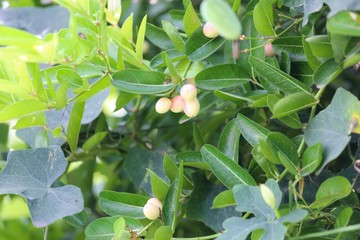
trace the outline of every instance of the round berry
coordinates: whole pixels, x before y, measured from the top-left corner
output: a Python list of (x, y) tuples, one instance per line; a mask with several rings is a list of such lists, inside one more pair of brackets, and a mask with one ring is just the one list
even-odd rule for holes
[(184, 107), (184, 99), (180, 96), (175, 96), (175, 97), (171, 99), (171, 105), (170, 110), (175, 113), (178, 113), (183, 111)]
[(163, 114), (169, 111), (171, 105), (171, 101), (170, 99), (166, 97), (163, 97), (159, 99), (156, 104), (155, 107), (156, 112), (160, 114)]
[(275, 55), (275, 52), (272, 46), (272, 43), (269, 43), (265, 45), (265, 55), (266, 57), (270, 57)]
[(147, 202), (147, 204), (150, 203), (156, 205), (161, 211), (163, 207), (163, 206), (160, 200), (156, 198), (150, 198)]
[(206, 22), (204, 26), (203, 27), (203, 34), (208, 38), (214, 38), (218, 36), (219, 34), (218, 32), (210, 22)]
[(187, 116), (191, 118), (197, 116), (200, 110), (200, 105), (199, 101), (195, 98), (194, 100), (190, 101), (185, 101), (184, 108), (184, 112)]
[(152, 203), (147, 203), (143, 208), (143, 212), (146, 218), (150, 219), (148, 220), (153, 220), (157, 219), (160, 215), (160, 208), (156, 205)]
[(186, 101), (190, 101), (195, 99), (197, 95), (197, 90), (195, 86), (191, 84), (185, 84), (180, 90), (180, 94), (182, 98)]

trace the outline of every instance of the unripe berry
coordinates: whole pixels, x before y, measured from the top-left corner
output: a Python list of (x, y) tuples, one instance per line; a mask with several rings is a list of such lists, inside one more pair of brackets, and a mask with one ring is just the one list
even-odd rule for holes
[(185, 84), (180, 90), (180, 94), (182, 98), (186, 101), (190, 101), (195, 99), (197, 95), (197, 90), (195, 86), (191, 84)]
[(160, 215), (160, 208), (156, 205), (152, 203), (147, 203), (143, 208), (143, 212), (146, 218), (150, 219), (148, 220), (153, 220), (157, 219)]
[(275, 52), (272, 46), (272, 43), (269, 43), (265, 45), (265, 55), (266, 57), (270, 57), (275, 55)]
[(171, 99), (171, 105), (170, 110), (175, 113), (178, 113), (183, 111), (184, 107), (184, 99), (180, 96), (175, 96), (175, 97)]
[(197, 116), (200, 110), (200, 105), (199, 101), (195, 98), (194, 100), (189, 101), (185, 101), (184, 108), (184, 112), (187, 116), (191, 118)]
[(276, 207), (276, 200), (274, 195), (271, 189), (264, 184), (260, 184), (260, 188), (261, 194), (266, 204), (273, 209), (277, 208)]
[(203, 27), (203, 33), (206, 37), (210, 38), (214, 38), (218, 36), (219, 34), (218, 32), (210, 22), (206, 22), (204, 26)]
[(156, 198), (150, 198), (147, 202), (147, 204), (150, 203), (156, 205), (161, 211), (163, 207), (163, 206), (160, 200)]
[(169, 111), (171, 105), (171, 101), (170, 99), (166, 97), (163, 97), (159, 99), (156, 104), (155, 107), (156, 112), (160, 114), (163, 114)]

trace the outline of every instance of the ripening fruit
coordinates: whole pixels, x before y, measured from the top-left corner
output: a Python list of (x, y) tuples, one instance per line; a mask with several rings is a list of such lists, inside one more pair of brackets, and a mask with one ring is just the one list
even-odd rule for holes
[(164, 114), (164, 113), (168, 112), (171, 106), (171, 101), (170, 99), (166, 97), (163, 97), (159, 99), (156, 104), (155, 107), (156, 112), (160, 114)]
[(143, 212), (146, 218), (148, 218), (150, 220), (154, 220), (160, 217), (160, 212), (161, 212), (159, 207), (155, 204), (151, 203), (147, 203), (143, 208)]
[(182, 98), (186, 101), (190, 101), (195, 99), (197, 95), (197, 90), (195, 86), (191, 84), (185, 84), (180, 90), (180, 94)]
[(273, 209), (277, 208), (276, 207), (276, 200), (274, 194), (271, 189), (264, 184), (260, 184), (259, 186), (260, 188), (261, 194), (266, 204), (272, 208)]
[(275, 55), (275, 52), (272, 46), (272, 43), (269, 43), (265, 45), (265, 55), (266, 57), (270, 57)]
[(195, 98), (194, 100), (189, 101), (185, 101), (184, 108), (184, 112), (187, 116), (191, 118), (197, 116), (200, 110), (200, 105), (199, 101)]
[(210, 22), (206, 22), (204, 26), (203, 27), (203, 33), (206, 37), (210, 38), (214, 38), (218, 36), (219, 34), (218, 32)]
[(156, 198), (151, 198), (146, 202), (148, 203), (146, 204), (151, 203), (155, 205), (161, 210), (162, 210), (163, 206), (160, 200)]
[(170, 110), (175, 113), (178, 113), (183, 111), (184, 107), (184, 99), (180, 96), (175, 96), (175, 97), (171, 99), (171, 105)]

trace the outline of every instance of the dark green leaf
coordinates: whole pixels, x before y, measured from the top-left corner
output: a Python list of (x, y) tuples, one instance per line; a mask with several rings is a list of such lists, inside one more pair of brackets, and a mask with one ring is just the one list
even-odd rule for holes
[(75, 152), (77, 148), (78, 141), (81, 124), (81, 122), (83, 115), (85, 106), (85, 102), (83, 102), (76, 100), (73, 105), (70, 113), (69, 122), (66, 133), (67, 139), (69, 144), (72, 151), (73, 152)]
[(206, 161), (204, 161), (202, 157), (200, 152), (196, 151), (197, 152), (182, 152), (177, 154), (175, 158), (176, 163), (178, 164), (182, 161), (184, 166), (187, 166), (201, 169), (205, 170), (209, 170), (210, 169), (209, 166)]
[(172, 42), (175, 48), (180, 52), (184, 52), (185, 44), (181, 36), (174, 26), (169, 22), (165, 20), (162, 20), (162, 26), (164, 30)]
[(296, 61), (305, 60), (305, 55), (303, 46), (302, 41), (302, 37), (300, 36), (285, 36), (287, 37), (283, 37), (279, 38), (272, 42), (272, 45), (276, 52), (286, 52), (289, 56), (292, 61)]
[(153, 171), (148, 169), (149, 175), (150, 173), (151, 188), (154, 195), (157, 198), (161, 201), (163, 201), (165, 198), (170, 186), (168, 186), (170, 185), (166, 182), (154, 172)]
[(315, 71), (320, 64), (320, 63), (316, 57), (314, 55), (309, 44), (306, 40), (306, 38), (304, 35), (302, 38), (302, 44), (307, 61), (312, 69)]
[(278, 118), (290, 115), (290, 114), (295, 113), (303, 109), (311, 107), (316, 104), (317, 104), (317, 100), (311, 95), (307, 93), (301, 92), (297, 92), (299, 93), (294, 93), (286, 96), (278, 101), (274, 106), (273, 110), (272, 111), (274, 115), (273, 118)]
[[(175, 49), (171, 49), (165, 51), (168, 56), (169, 59), (173, 62), (177, 62), (183, 59), (185, 59), (188, 57), (182, 53), (179, 52)], [(161, 68), (166, 67), (166, 63), (163, 59), (162, 57), (162, 53), (160, 53), (154, 57), (153, 58), (150, 63), (150, 66), (153, 68)]]
[(208, 144), (206, 144), (202, 147), (201, 152), (203, 158), (209, 165), (211, 169), (221, 182), (230, 189), (237, 184), (255, 185), (256, 183), (252, 176), (244, 169), (218, 150), (218, 149)]
[(341, 73), (343, 69), (342, 69), (341, 65), (337, 64), (333, 59), (329, 59), (321, 64), (316, 70), (314, 74), (313, 79), (314, 83), (319, 87), (321, 87), (330, 83), (334, 80), (335, 80), (337, 76)]
[(259, 140), (257, 139), (262, 138), (266, 139), (268, 134), (270, 133), (270, 131), (254, 121), (244, 116), (245, 115), (238, 114), (237, 118), (238, 126), (242, 135), (247, 141), (247, 142), (253, 146), (257, 145)]
[(169, 49), (173, 48), (173, 45), (171, 41), (163, 29), (156, 26), (152, 24), (148, 23), (147, 22), (146, 32), (146, 36), (148, 40), (158, 47), (162, 49)]
[(123, 91), (136, 94), (149, 94), (162, 93), (170, 90), (174, 88), (174, 86), (170, 81), (169, 77), (163, 73), (159, 72), (152, 71), (132, 70), (124, 70), (119, 72), (118, 72), (113, 75), (113, 85)]
[(302, 162), (301, 174), (302, 176), (306, 176), (314, 172), (320, 165), (322, 161), (322, 158), (323, 148), (321, 143), (318, 143), (307, 148), (303, 154), (301, 164)]
[(219, 139), (218, 145), (218, 149), (228, 157), (233, 160), (233, 161), (238, 162), (239, 156), (239, 141), (241, 133), (238, 126), (237, 121), (237, 119), (233, 119), (225, 126)]
[(221, 89), (224, 88), (237, 87), (241, 85), (250, 81), (252, 77), (248, 73), (246, 69), (237, 64), (225, 64), (223, 65), (219, 65), (208, 68), (198, 73), (195, 78), (196, 86), (202, 89), (211, 90)]
[(252, 152), (251, 152), (254, 159), (258, 164), (264, 172), (268, 178), (276, 178), (279, 174), (277, 169), (274, 163), (266, 159), (265, 155), (264, 155), (260, 146), (261, 145), (256, 145), (252, 150)]
[[(179, 170), (179, 168), (173, 160), (168, 154), (166, 154), (164, 155), (163, 164), (164, 170), (166, 174), (171, 181), (174, 181), (176, 178), (178, 174)], [(184, 179), (182, 180), (183, 184), (183, 187), (187, 189), (192, 189), (193, 187), (191, 182), (186, 175), (183, 174)]]
[(331, 58), (333, 55), (332, 49), (329, 37), (326, 35), (315, 35), (317, 36), (312, 36), (307, 38), (306, 40), (310, 46), (312, 53), (314, 56), (324, 58)]
[(98, 144), (106, 137), (107, 133), (108, 132), (97, 132), (92, 136), (86, 140), (87, 141), (83, 144), (82, 148), (84, 151), (88, 151), (92, 149), (94, 146)]

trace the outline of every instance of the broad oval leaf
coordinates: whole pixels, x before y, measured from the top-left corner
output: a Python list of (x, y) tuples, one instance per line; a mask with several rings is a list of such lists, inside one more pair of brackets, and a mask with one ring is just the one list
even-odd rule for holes
[(48, 110), (48, 105), (45, 103), (41, 101), (37, 100), (24, 100), (22, 101), (18, 101), (12, 104), (7, 106), (0, 111), (0, 122), (4, 122), (13, 119), (22, 117), (26, 115), (36, 113), (42, 111)]
[(270, 131), (254, 121), (248, 118), (241, 114), (238, 114), (237, 119), (238, 126), (240, 130), (241, 133), (248, 143), (252, 145), (253, 146), (257, 145), (259, 142), (259, 138), (267, 139), (268, 134), (272, 133)]
[(205, 20), (211, 23), (218, 32), (225, 38), (230, 40), (234, 40), (238, 39), (241, 33), (241, 25), (239, 20), (232, 9), (226, 1), (222, 0), (206, 0), (202, 2), (200, 7), (200, 11)]
[(206, 143), (201, 149), (201, 153), (203, 158), (209, 165), (211, 169), (215, 175), (224, 185), (230, 189), (238, 184), (256, 185), (254, 178), (244, 169), (213, 146)]
[(246, 69), (237, 64), (222, 64), (224, 65), (219, 65), (208, 68), (198, 73), (195, 78), (196, 86), (202, 89), (209, 90), (215, 90), (219, 89), (226, 88), (236, 87), (247, 82), (251, 81), (251, 76)]
[(275, 118), (279, 118), (290, 115), (290, 114), (295, 113), (303, 109), (311, 107), (316, 104), (317, 104), (318, 101), (311, 95), (307, 93), (301, 92), (297, 92), (299, 93), (294, 93), (286, 96), (278, 101), (274, 106), (273, 111), (272, 110), (274, 119)]
[(348, 11), (343, 11), (328, 19), (326, 23), (326, 27), (328, 31), (332, 33), (337, 34), (348, 36), (353, 36), (360, 37), (360, 15), (356, 13)]
[(334, 61), (334, 59), (329, 59), (321, 64), (316, 70), (314, 74), (313, 79), (314, 82), (319, 88), (332, 82), (343, 70), (343, 68), (339, 64)]
[(230, 189), (222, 192), (215, 197), (213, 201), (213, 208), (221, 208), (236, 205), (236, 202), (234, 198), (233, 191)]
[(326, 35), (315, 35), (317, 36), (312, 36), (307, 38), (306, 40), (309, 44), (312, 52), (314, 56), (320, 57), (323, 58), (329, 58), (333, 57), (333, 53), (329, 37)]
[(167, 75), (163, 73), (154, 71), (132, 70), (124, 70), (114, 74), (112, 77), (113, 79), (112, 84), (121, 90), (127, 92), (137, 94), (150, 94), (163, 93), (168, 91), (174, 88), (174, 86)]
[(253, 12), (253, 19), (256, 30), (260, 33), (264, 35), (271, 36), (276, 35), (276, 34), (273, 28), (274, 23), (273, 16), (273, 11), (271, 2), (268, 0), (260, 0), (258, 4), (256, 4), (256, 5)]
[(350, 194), (352, 189), (352, 185), (351, 184), (345, 177), (341, 176), (337, 176), (329, 178), (322, 183), (317, 191), (315, 201), (309, 207), (317, 209), (321, 209), (328, 206), (338, 200), (344, 198)]
[(231, 159), (236, 162), (238, 162), (239, 152), (239, 141), (241, 133), (237, 123), (236, 117), (235, 119), (231, 120), (225, 127), (222, 132), (218, 143), (218, 147), (221, 152), (222, 152)]
[(321, 143), (318, 143), (307, 148), (303, 154), (301, 164), (302, 162), (301, 174), (302, 176), (306, 176), (314, 172), (320, 165), (322, 160), (323, 148)]
[(205, 36), (204, 35), (201, 28), (200, 28), (194, 32), (187, 41), (185, 45), (185, 54), (187, 54), (188, 55), (190, 60), (195, 61), (199, 61), (204, 59), (208, 57), (220, 48), (226, 41), (225, 39), (219, 37), (217, 38), (210, 39)]
[(102, 210), (109, 215), (112, 216), (118, 215), (130, 217), (137, 219), (141, 219), (145, 217), (143, 213), (143, 207), (146, 203), (149, 198), (141, 195), (134, 194), (122, 192), (104, 191), (100, 193), (99, 205)]

